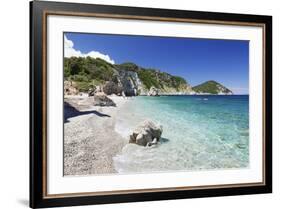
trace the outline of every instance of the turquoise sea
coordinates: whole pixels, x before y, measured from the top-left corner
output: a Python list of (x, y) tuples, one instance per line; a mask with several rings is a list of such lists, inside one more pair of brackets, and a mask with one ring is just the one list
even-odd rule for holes
[(175, 171), (206, 170), (245, 168), (249, 166), (249, 97), (245, 95), (221, 96), (206, 95), (202, 96), (168, 96), (152, 97), (142, 96), (131, 98), (121, 109), (118, 114), (116, 126), (116, 131), (128, 139), (128, 137), (136, 126), (145, 119), (149, 119), (163, 126), (163, 131), (162, 138), (159, 144), (149, 147), (144, 147), (133, 144), (127, 144), (123, 149), (121, 153), (114, 158), (114, 165), (116, 170), (120, 173), (161, 172)]

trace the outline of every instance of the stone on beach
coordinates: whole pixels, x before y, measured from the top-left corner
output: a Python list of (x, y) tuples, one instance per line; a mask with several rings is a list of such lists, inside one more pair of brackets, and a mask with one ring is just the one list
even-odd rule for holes
[(158, 125), (149, 120), (146, 120), (143, 122), (135, 129), (130, 137), (129, 143), (134, 143), (143, 146), (150, 146), (157, 143), (161, 137), (163, 130), (161, 125)]
[(102, 92), (99, 92), (95, 94), (94, 97), (94, 104), (92, 105), (97, 106), (116, 106), (116, 105), (109, 97), (108, 98), (106, 94)]

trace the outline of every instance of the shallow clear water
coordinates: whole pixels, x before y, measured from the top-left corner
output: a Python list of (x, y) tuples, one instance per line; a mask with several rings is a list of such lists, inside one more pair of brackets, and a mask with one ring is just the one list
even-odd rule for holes
[(163, 125), (163, 132), (161, 142), (155, 146), (149, 147), (144, 147), (133, 144), (127, 144), (123, 149), (121, 153), (114, 158), (114, 164), (115, 168), (119, 173), (160, 172), (164, 171), (187, 170), (226, 169), (248, 167), (249, 161), (249, 100), (248, 96), (238, 96), (172, 96), (150, 97), (143, 96), (132, 98), (130, 102), (126, 103), (118, 114), (116, 126), (116, 131), (128, 139), (129, 135), (139, 123), (146, 119), (150, 119), (155, 122)]

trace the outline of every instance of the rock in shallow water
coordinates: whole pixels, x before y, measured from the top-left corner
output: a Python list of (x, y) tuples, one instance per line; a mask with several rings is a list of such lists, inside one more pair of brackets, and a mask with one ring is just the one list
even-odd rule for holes
[(161, 137), (163, 130), (161, 125), (158, 125), (149, 120), (146, 120), (143, 122), (135, 129), (130, 137), (129, 143), (134, 143), (143, 146), (150, 146), (157, 143)]

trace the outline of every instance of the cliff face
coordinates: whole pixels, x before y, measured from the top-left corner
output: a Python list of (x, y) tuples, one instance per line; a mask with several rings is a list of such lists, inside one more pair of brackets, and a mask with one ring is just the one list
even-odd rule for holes
[(192, 88), (193, 91), (198, 94), (210, 94), (227, 95), (232, 95), (233, 93), (233, 92), (221, 84), (215, 81), (209, 81), (205, 82)]
[(143, 89), (143, 86), (141, 81), (139, 78), (137, 73), (133, 71), (121, 70), (119, 70), (118, 73), (117, 80), (119, 85), (122, 86), (123, 92), (124, 90), (125, 95), (130, 96), (134, 96), (138, 95), (141, 90)]
[[(136, 90), (139, 95), (148, 95), (150, 88), (154, 87), (158, 89), (158, 94), (189, 94), (192, 90), (190, 85), (186, 81), (186, 80), (180, 77), (171, 75), (167, 73), (154, 69), (143, 68), (138, 66), (133, 63), (124, 63), (119, 65), (115, 65), (115, 66), (119, 73), (119, 77), (121, 77), (121, 80), (126, 89), (132, 87)], [(129, 81), (130, 85), (126, 85), (125, 81)]]
[(146, 68), (141, 67), (133, 63), (126, 63), (113, 65), (99, 58), (95, 59), (90, 57), (83, 58), (72, 57), (64, 59), (64, 77), (65, 81), (72, 83), (71, 87), (67, 82), (65, 88), (65, 94), (71, 94), (71, 92), (87, 92), (99, 89), (99, 91), (103, 91), (107, 94), (115, 94), (120, 95), (125, 94), (126, 96), (147, 95), (155, 94), (160, 95), (170, 95), (193, 94), (220, 94), (229, 95), (233, 94), (232, 91), (215, 81), (208, 81), (194, 87), (191, 87), (184, 78), (166, 73), (156, 69)]
[[(140, 67), (133, 63), (125, 63), (118, 65), (112, 65), (103, 60), (88, 57), (86, 58), (77, 58), (74, 57), (70, 58), (65, 58), (64, 63), (64, 76), (65, 80), (73, 81), (77, 83), (77, 87), (79, 91), (86, 92), (97, 86), (106, 86), (108, 92), (112, 92), (120, 95), (120, 89), (124, 92), (126, 96), (147, 95), (151, 87), (157, 88), (159, 94), (189, 94), (192, 90), (191, 86), (183, 78), (153, 69), (148, 69)], [(111, 81), (110, 85), (107, 84)], [(118, 89), (116, 91), (112, 89)]]

